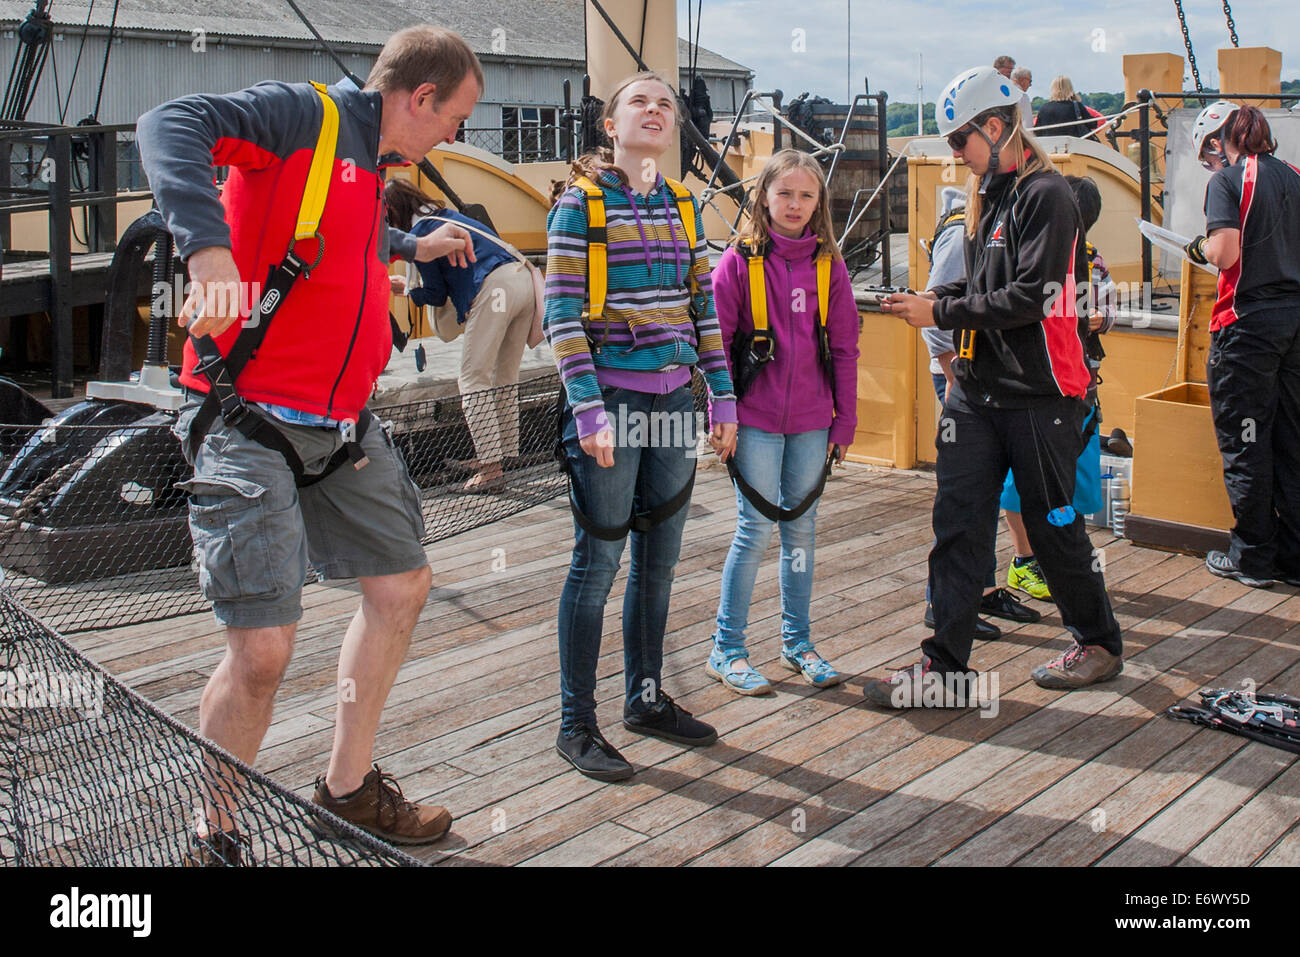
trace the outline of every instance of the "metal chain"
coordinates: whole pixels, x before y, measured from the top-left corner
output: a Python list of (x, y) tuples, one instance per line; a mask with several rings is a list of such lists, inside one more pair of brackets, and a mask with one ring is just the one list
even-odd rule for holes
[(1236, 27), (1228, 0), (1223, 0), (1223, 7), (1226, 18), (1232, 44), (1234, 48), (1239, 47), (1239, 41), (1236, 31)]
[(1182, 0), (1174, 0), (1175, 6), (1183, 37), (1196, 89), (1200, 93), (1203, 89), (1193, 50), (1192, 43), (1188, 29), (1182, 5)]

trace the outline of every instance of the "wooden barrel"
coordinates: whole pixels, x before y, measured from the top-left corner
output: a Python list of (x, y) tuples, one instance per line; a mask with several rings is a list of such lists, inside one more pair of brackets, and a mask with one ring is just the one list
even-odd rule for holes
[[(880, 181), (880, 137), (874, 104), (858, 105), (846, 131), (845, 124), (849, 111), (847, 106), (818, 103), (813, 105), (812, 120), (813, 136), (829, 143), (838, 142), (842, 132), (846, 149), (839, 156), (829, 186), (831, 213), (837, 237), (841, 235), (849, 219), (855, 193), (864, 190), (859, 196), (855, 216)], [(842, 242), (843, 249), (848, 250), (880, 229), (882, 218), (882, 205), (888, 198), (881, 195)], [(803, 137), (794, 136), (794, 146), (809, 153), (813, 148)], [(823, 161), (823, 167), (829, 171), (832, 158), (828, 155)]]

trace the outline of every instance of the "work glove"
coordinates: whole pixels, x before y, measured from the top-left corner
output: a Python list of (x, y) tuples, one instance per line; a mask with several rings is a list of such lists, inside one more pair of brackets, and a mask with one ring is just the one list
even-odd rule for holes
[(1207, 236), (1197, 236), (1184, 247), (1187, 257), (1194, 263), (1201, 265), (1207, 264), (1208, 260), (1205, 253), (1205, 249), (1207, 241)]

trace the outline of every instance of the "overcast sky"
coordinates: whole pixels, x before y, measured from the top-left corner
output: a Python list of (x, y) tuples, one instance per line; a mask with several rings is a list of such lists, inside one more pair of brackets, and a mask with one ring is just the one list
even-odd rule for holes
[[(1122, 58), (1125, 54), (1163, 52), (1185, 55), (1174, 4), (1165, 0), (1096, 0), (1067, 4), (1034, 0), (1018, 4), (963, 0), (900, 2), (861, 0), (839, 0), (704, 0), (699, 43), (756, 71), (755, 89), (782, 88), (787, 101), (805, 90), (845, 103), (849, 84), (846, 56), (851, 54), (852, 93), (861, 92), (864, 75), (874, 91), (885, 89), (893, 101), (916, 101), (918, 54), (923, 55), (924, 97), (929, 102), (954, 74), (969, 66), (991, 64), (995, 56), (1006, 53), (1033, 71), (1032, 95), (1046, 97), (1051, 79), (1058, 73), (1068, 74), (1080, 92), (1123, 92)], [(1295, 0), (1230, 0), (1241, 46), (1270, 46), (1283, 52), (1282, 79), (1300, 79), (1300, 21)], [(1217, 86), (1217, 48), (1231, 45), (1220, 0), (1183, 0), (1203, 84)], [(687, 0), (678, 0), (678, 35), (687, 33)], [(851, 52), (845, 41), (851, 21)]]

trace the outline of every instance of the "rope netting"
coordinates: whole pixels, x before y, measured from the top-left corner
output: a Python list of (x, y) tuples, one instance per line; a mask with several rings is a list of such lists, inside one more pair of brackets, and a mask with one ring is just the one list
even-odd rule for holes
[[(67, 633), (145, 622), (196, 612), (209, 607), (198, 590), (185, 493), (174, 486), (191, 473), (169, 428), (175, 417), (136, 403), (82, 403), (40, 425), (0, 425), (0, 561), (5, 589), (54, 630)], [(390, 432), (421, 494), (428, 544), (483, 525), (548, 500), (564, 491), (564, 479), (553, 458), (558, 375), (551, 374), (507, 387), (372, 409)]]
[[(285, 789), (191, 731), (88, 660), (12, 598), (0, 594), (0, 865), (42, 866), (413, 865), (418, 862)], [(228, 813), (222, 829), (202, 841), (194, 828), (205, 802)]]
[[(0, 426), (0, 663), (0, 865), (412, 865), (417, 861), (316, 807), (202, 738), (83, 656), (62, 635), (168, 618), (205, 609), (192, 562), (186, 495), (174, 486), (191, 474), (170, 427), (175, 417), (138, 404), (82, 403), (40, 425)], [(553, 457), (559, 377), (553, 374), (506, 388), (372, 409), (389, 430), (421, 494), (429, 544), (555, 498), (566, 489)], [(703, 381), (697, 374), (693, 384), (697, 409), (704, 409)], [(196, 826), (205, 817), (221, 824), (202, 839)]]

